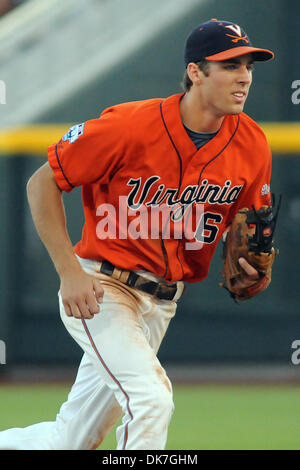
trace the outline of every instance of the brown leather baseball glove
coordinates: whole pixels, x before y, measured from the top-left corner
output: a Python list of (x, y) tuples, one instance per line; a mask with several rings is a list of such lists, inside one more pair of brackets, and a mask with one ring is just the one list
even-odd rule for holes
[[(250, 209), (245, 208), (238, 211), (233, 220), (230, 226), (223, 244), (223, 260), (224, 264), (223, 275), (223, 281), (220, 285), (228, 290), (231, 296), (236, 300), (246, 300), (256, 295), (267, 288), (271, 281), (272, 266), (278, 251), (274, 249), (273, 244), (274, 233), (281, 201), (280, 197), (276, 213), (273, 211), (275, 199), (273, 194), (273, 202), (271, 206), (263, 206), (260, 210), (256, 211), (254, 207)], [(259, 279), (252, 285), (248, 287), (240, 287), (240, 280), (242, 276), (242, 268), (239, 263), (239, 258), (243, 258), (259, 272)]]

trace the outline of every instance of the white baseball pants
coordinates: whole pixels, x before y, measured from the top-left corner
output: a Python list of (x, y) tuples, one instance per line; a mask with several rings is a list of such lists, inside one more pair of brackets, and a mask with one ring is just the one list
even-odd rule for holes
[(122, 424), (117, 428), (117, 450), (165, 449), (168, 427), (174, 407), (171, 384), (156, 355), (171, 319), (175, 314), (177, 301), (163, 301), (143, 292), (128, 287), (118, 281), (99, 273), (99, 265), (96, 261), (79, 259), (83, 267), (89, 273), (97, 276), (103, 285), (104, 295), (100, 313), (96, 314), (93, 319), (82, 320), (67, 316), (59, 295), (60, 312), (62, 320), (71, 335), (84, 351), (75, 382), (66, 401), (62, 406), (54, 422), (43, 422), (23, 428), (13, 428), (0, 432), (0, 449), (24, 450), (28, 449), (45, 450), (75, 450), (96, 449), (123, 414)]

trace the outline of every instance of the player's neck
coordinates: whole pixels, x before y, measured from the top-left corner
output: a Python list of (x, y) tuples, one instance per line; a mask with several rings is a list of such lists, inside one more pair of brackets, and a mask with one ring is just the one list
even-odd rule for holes
[(196, 132), (210, 133), (211, 132), (217, 132), (220, 128), (225, 117), (216, 115), (213, 111), (205, 109), (201, 104), (200, 100), (195, 98), (191, 92), (187, 92), (182, 98), (179, 105), (181, 118), (183, 123), (190, 129)]

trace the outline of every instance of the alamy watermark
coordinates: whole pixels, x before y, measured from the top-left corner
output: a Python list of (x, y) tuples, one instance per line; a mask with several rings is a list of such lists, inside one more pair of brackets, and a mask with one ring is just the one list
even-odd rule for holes
[(4, 81), (2, 80), (0, 80), (0, 104), (6, 104), (6, 85)]
[(0, 364), (6, 364), (6, 346), (4, 341), (0, 340)]
[(299, 365), (300, 363), (300, 340), (294, 340), (291, 346), (291, 348), (295, 350), (292, 354), (291, 358), (291, 362), (295, 365)]
[(294, 80), (292, 83), (291, 88), (296, 90), (292, 93), (291, 98), (292, 103), (296, 105), (300, 104), (300, 80)]
[[(148, 207), (144, 204), (138, 204), (128, 207), (128, 200), (126, 196), (119, 196), (118, 201), (118, 212), (113, 204), (104, 203), (98, 206), (96, 212), (96, 216), (101, 218), (96, 227), (96, 237), (102, 240), (109, 239), (130, 239), (135, 240), (140, 239), (157, 240), (161, 239), (168, 240), (168, 239), (185, 240), (185, 250), (199, 250), (203, 248), (203, 244), (209, 239), (211, 241), (217, 236), (218, 228), (214, 224), (216, 217), (216, 213), (209, 216), (205, 213), (203, 204), (197, 204), (193, 209), (191, 205), (178, 205), (170, 207), (166, 204), (158, 205), (154, 207)], [(222, 221), (217, 218), (217, 223)]]

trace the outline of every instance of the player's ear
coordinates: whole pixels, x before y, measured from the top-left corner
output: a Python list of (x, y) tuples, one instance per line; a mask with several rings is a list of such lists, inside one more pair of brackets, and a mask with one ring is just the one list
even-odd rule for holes
[(195, 63), (192, 62), (188, 64), (187, 68), (187, 72), (188, 76), (192, 82), (193, 84), (200, 85), (202, 82), (204, 75), (199, 66)]

